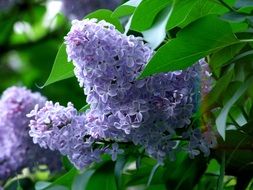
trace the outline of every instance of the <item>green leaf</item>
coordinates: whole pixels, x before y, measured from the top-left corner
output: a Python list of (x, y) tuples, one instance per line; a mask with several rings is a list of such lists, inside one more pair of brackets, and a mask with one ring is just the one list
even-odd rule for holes
[(74, 67), (72, 63), (68, 63), (68, 60), (66, 50), (66, 45), (63, 43), (60, 47), (57, 54), (50, 74), (47, 80), (43, 86), (42, 87), (42, 88), (56, 82), (69, 78), (74, 76)]
[(42, 181), (38, 181), (35, 185), (35, 190), (42, 190), (46, 188), (52, 184), (50, 182)]
[(252, 104), (253, 106), (253, 102), (252, 98), (248, 97), (244, 102), (244, 104), (242, 108), (245, 112), (244, 114), (247, 115), (244, 117), (249, 118), (250, 117), (250, 113), (253, 107)]
[(24, 176), (21, 176), (17, 178), (11, 178), (5, 183), (3, 187), (4, 189), (5, 190), (13, 190), (24, 189), (24, 190), (28, 189), (33, 186), (34, 186), (33, 180), (32, 182), (31, 179), (28, 178)]
[(207, 15), (212, 14), (218, 14), (226, 12), (226, 8), (225, 8), (218, 3), (208, 0), (194, 0), (196, 1), (188, 0), (175, 0), (175, 5), (174, 10), (169, 21), (166, 26), (167, 30), (169, 30), (177, 26), (183, 27), (196, 20)]
[(241, 44), (235, 44), (224, 48), (212, 54), (212, 56), (210, 58), (209, 64), (213, 71), (214, 70), (215, 70), (223, 66), (224, 66), (224, 64), (231, 60), (231, 59), (235, 57), (235, 55), (239, 53), (240, 51), (246, 44), (239, 43)]
[(139, 167), (133, 170), (128, 170), (125, 172), (129, 175), (124, 175), (125, 178), (127, 178), (126, 182), (126, 186), (147, 185), (147, 183), (149, 180), (149, 178), (152, 179), (152, 183), (151, 186), (155, 184), (160, 184), (164, 182), (163, 176), (165, 167), (161, 167), (157, 168), (155, 172), (152, 172), (152, 170), (157, 163), (155, 160), (147, 157), (143, 157), (138, 161), (140, 162)]
[[(181, 31), (178, 34), (176, 38), (168, 42), (159, 49), (147, 65), (142, 73), (140, 78), (142, 78), (156, 73), (173, 71), (178, 70), (184, 69), (190, 66), (200, 59), (216, 51), (225, 47), (239, 42), (234, 35), (229, 24), (223, 21), (219, 20), (216, 16), (211, 15), (200, 19), (189, 25)], [(216, 27), (209, 27), (211, 22)]]
[(72, 182), (74, 178), (75, 178), (78, 173), (78, 171), (74, 168), (72, 168), (72, 169), (62, 176), (58, 178), (48, 186), (45, 188), (40, 190), (52, 190), (58, 186), (69, 188), (71, 188)]
[(99, 20), (105, 20), (105, 21), (110, 23), (114, 25), (118, 31), (122, 32), (124, 31), (122, 26), (119, 20), (117, 19), (119, 18), (112, 17), (112, 11), (105, 9), (100, 9), (96, 11), (91, 13), (84, 17), (87, 18), (95, 18)]
[(213, 159), (211, 160), (210, 161), (208, 165), (208, 169), (207, 167), (206, 173), (217, 175), (219, 175), (220, 171), (219, 168), (220, 170), (220, 164), (216, 161), (218, 160)]
[(241, 86), (235, 93), (232, 97), (224, 106), (221, 111), (216, 120), (217, 129), (222, 138), (225, 140), (226, 123), (228, 114), (231, 108), (242, 95), (247, 89), (250, 84), (252, 84), (253, 80), (253, 77), (251, 77), (244, 83)]
[(252, 178), (246, 189), (247, 190), (252, 190), (253, 188), (253, 180)]
[(165, 184), (154, 184), (156, 185), (152, 185), (146, 188), (148, 189), (145, 190), (167, 190)]
[[(173, 9), (173, 5), (171, 6), (169, 6), (159, 13), (159, 15), (153, 26), (147, 30), (143, 32), (142, 33), (144, 37), (145, 41), (147, 41), (152, 48), (154, 49), (156, 48), (162, 43), (166, 36), (166, 25), (170, 17), (170, 15)], [(158, 34), (160, 35), (157, 35)]]
[(18, 180), (18, 185), (17, 190), (23, 190), (23, 189), (20, 183), (19, 182)]
[(87, 187), (87, 185), (90, 179), (95, 172), (95, 170), (92, 169), (84, 171), (82, 174), (76, 176), (76, 177), (73, 182), (72, 187), (73, 190), (85, 190)]
[(249, 135), (253, 136), (253, 126), (252, 128), (253, 124), (253, 120), (251, 121), (250, 121), (240, 128), (240, 130)]
[(70, 170), (73, 168), (73, 165), (69, 160), (67, 156), (62, 156), (61, 160), (62, 162), (62, 164), (65, 170), (69, 171)]
[(132, 21), (131, 23), (131, 27), (130, 27), (132, 30), (139, 31), (139, 32), (144, 31), (151, 27), (152, 24), (154, 20), (158, 13), (162, 10), (170, 3), (171, 3), (171, 0), (161, 0), (157, 1), (151, 0), (144, 0), (146, 1), (142, 1), (138, 7), (136, 9), (133, 15)]
[(234, 33), (238, 33), (247, 31), (249, 27), (247, 23), (230, 23), (231, 26)]
[(229, 12), (223, 15), (222, 16), (221, 18), (228, 21), (235, 22), (242, 22), (246, 20), (248, 17), (248, 19), (252, 19), (252, 17), (247, 15), (247, 14), (240, 13), (234, 12)]
[(86, 189), (89, 190), (101, 190), (99, 189), (108, 190), (117, 190), (117, 187), (115, 178), (113, 170), (114, 170), (114, 166), (113, 162), (108, 162), (102, 166), (97, 170), (96, 171), (92, 176), (89, 181)]
[(252, 57), (253, 53), (253, 50), (248, 50), (250, 51), (245, 51), (242, 53), (234, 57), (231, 61), (232, 62), (239, 61), (237, 60), (243, 59), (248, 57)]
[(127, 161), (127, 157), (123, 156), (122, 156), (118, 158), (115, 164), (114, 171), (114, 175), (116, 180), (117, 186), (118, 189), (122, 189), (122, 175), (124, 167)]
[(190, 159), (188, 154), (185, 152), (181, 152), (179, 153), (178, 153), (175, 161), (171, 161), (167, 162), (165, 166), (166, 170), (163, 177), (166, 181), (166, 183), (167, 189), (172, 190), (178, 190), (193, 189), (195, 185), (199, 182), (200, 178), (204, 173), (206, 171), (207, 165), (207, 160), (202, 157), (197, 157), (194, 159)]
[(46, 190), (69, 190), (69, 188), (59, 185), (55, 185), (55, 186), (49, 188)]
[(23, 190), (23, 189), (20, 185), (19, 187), (18, 185), (17, 190)]
[(117, 18), (125, 16), (132, 14), (135, 10), (135, 9), (141, 2), (141, 0), (132, 0), (128, 1), (115, 9), (116, 10), (112, 13), (112, 17), (117, 17)]
[(218, 149), (214, 151), (216, 152), (214, 156), (218, 159), (216, 160), (221, 160), (220, 148), (221, 149), (226, 151), (226, 168), (230, 168), (232, 173), (233, 170), (233, 175), (239, 175), (244, 173), (247, 174), (248, 172), (252, 173), (253, 166), (252, 163), (253, 158), (252, 149), (253, 136), (241, 131), (237, 130), (227, 130), (226, 133), (226, 140), (224, 141), (220, 138), (218, 138)]
[(113, 18), (117, 18), (125, 16), (132, 14), (135, 10), (135, 7), (128, 5), (124, 5), (124, 4), (120, 6), (116, 9), (115, 10), (112, 14), (112, 16)]
[(235, 5), (236, 8), (253, 7), (253, 1), (251, 0), (237, 0), (236, 4)]
[[(203, 175), (201, 178), (201, 179), (197, 185), (195, 186), (193, 190), (215, 190), (215, 187), (217, 187), (217, 176), (213, 175), (214, 176), (207, 175)], [(226, 190), (228, 190), (227, 188)]]
[(223, 190), (223, 188), (224, 184), (223, 184), (225, 172), (225, 162), (226, 160), (225, 153), (223, 150), (222, 155), (221, 162), (220, 171), (220, 175), (218, 181), (218, 185), (217, 190)]
[(234, 107), (233, 105), (230, 111), (230, 117), (236, 125), (242, 127), (240, 126), (244, 126), (247, 122), (246, 118), (245, 117), (243, 112), (242, 111), (243, 108), (241, 108), (238, 106), (234, 105)]

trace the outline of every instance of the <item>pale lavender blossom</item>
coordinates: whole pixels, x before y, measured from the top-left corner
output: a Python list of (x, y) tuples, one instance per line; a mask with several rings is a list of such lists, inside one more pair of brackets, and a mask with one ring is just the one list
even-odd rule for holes
[(113, 143), (111, 147), (111, 149), (107, 149), (106, 153), (110, 155), (111, 155), (112, 159), (112, 161), (116, 161), (117, 160), (117, 156), (124, 153), (124, 150), (119, 148), (119, 145), (117, 143)]
[[(6, 121), (12, 121), (16, 127), (22, 127), (25, 125), (27, 125), (28, 121), (26, 117), (26, 114), (30, 112), (34, 107), (37, 103), (39, 105), (37, 106), (42, 106), (46, 100), (45, 97), (42, 96), (38, 93), (33, 93), (29, 90), (24, 87), (18, 87), (14, 86), (7, 89), (2, 93), (0, 104), (1, 118)], [(28, 127), (25, 128), (28, 130)]]
[[(28, 133), (29, 129), (28, 124), (29, 124), (29, 120), (26, 116), (34, 107), (37, 103), (37, 106), (42, 106), (46, 100), (45, 98), (38, 93), (33, 93), (29, 90), (24, 87), (14, 87), (9, 88), (4, 91), (1, 97), (0, 102), (0, 153), (0, 179), (4, 179), (19, 172), (21, 168), (28, 167), (32, 168), (38, 164), (49, 164), (50, 167), (55, 169), (59, 166), (59, 162), (57, 160), (58, 156), (52, 152), (46, 151), (42, 149), (38, 146), (33, 144), (32, 140)], [(50, 158), (46, 157), (49, 156)]]
[(86, 119), (84, 115), (78, 113), (71, 103), (68, 103), (67, 107), (62, 106), (58, 103), (54, 103), (49, 101), (40, 109), (37, 107), (28, 114), (26, 115), (31, 119), (29, 124), (30, 128), (30, 135), (33, 139), (34, 143), (38, 143), (41, 147), (45, 148), (49, 148), (52, 150), (58, 150), (62, 154), (67, 156), (74, 165), (78, 168), (82, 168), (95, 161), (100, 161), (100, 156), (104, 151), (100, 149), (93, 149), (92, 145), (96, 141), (89, 134), (87, 129), (85, 127)]
[(11, 124), (3, 124), (1, 121), (0, 126), (0, 152), (1, 150), (0, 159), (0, 179), (5, 179), (13, 174), (20, 169), (24, 162), (24, 159), (26, 151), (22, 148), (20, 150), (20, 147), (22, 147), (22, 141), (16, 136), (13, 125)]
[(80, 85), (83, 89), (91, 108), (87, 113), (87, 127), (96, 138), (106, 138), (113, 139), (117, 141), (132, 141), (134, 144), (144, 146), (148, 154), (158, 159), (164, 159), (169, 152), (177, 147), (177, 143), (169, 140), (176, 135), (176, 130), (180, 128), (186, 128), (191, 123), (190, 119), (197, 108), (199, 104), (200, 88), (200, 73), (203, 60), (191, 67), (183, 71), (179, 71), (160, 74), (146, 78), (142, 80), (136, 80), (154, 53), (149, 47), (144, 44), (142, 39), (131, 36), (127, 36), (116, 30), (114, 26), (104, 21), (90, 20), (87, 19), (82, 21), (75, 20), (70, 31), (66, 37), (67, 52), (70, 60), (72, 60), (75, 67), (75, 73)]
[[(210, 147), (198, 129), (192, 131), (189, 127), (193, 113), (198, 109), (201, 85), (200, 81), (201, 63), (197, 63), (193, 66), (185, 70), (159, 74), (140, 80), (136, 80), (154, 53), (140, 38), (124, 35), (117, 31), (114, 26), (104, 21), (99, 22), (95, 19), (80, 21), (75, 20), (71, 29), (65, 39), (69, 60), (72, 60), (75, 67), (74, 71), (80, 85), (84, 90), (90, 109), (80, 115), (71, 103), (66, 107), (61, 106), (57, 103), (47, 102), (43, 108), (34, 110), (27, 116), (32, 117), (30, 124), (31, 129), (30, 134), (36, 143), (43, 147), (48, 147), (53, 150), (59, 150), (62, 154), (67, 155), (77, 168), (82, 168), (95, 161), (99, 161), (101, 154), (106, 153), (112, 155), (112, 160), (116, 160), (118, 154), (123, 154), (120, 143), (131, 143), (145, 148), (147, 154), (155, 158), (161, 163), (168, 157), (173, 158), (173, 152), (180, 149), (178, 141), (173, 137), (182, 137), (190, 142), (183, 148), (193, 157), (201, 152), (208, 156)], [(188, 133), (182, 134), (182, 129)]]
[(201, 131), (199, 128), (195, 129), (190, 129), (182, 134), (182, 137), (189, 140), (189, 144), (188, 144), (182, 148), (185, 150), (189, 153), (190, 158), (194, 158), (196, 156), (200, 154), (200, 151), (204, 153), (204, 156), (209, 156), (210, 152), (210, 148), (214, 148), (217, 144), (215, 133), (213, 131), (212, 132), (210, 127), (208, 127), (208, 128), (205, 132), (201, 132)]

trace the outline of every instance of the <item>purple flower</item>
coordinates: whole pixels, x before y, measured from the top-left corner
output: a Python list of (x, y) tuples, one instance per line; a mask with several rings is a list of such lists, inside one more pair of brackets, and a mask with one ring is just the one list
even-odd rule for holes
[[(149, 47), (144, 44), (141, 38), (136, 38), (133, 36), (126, 36), (117, 31), (114, 26), (104, 21), (97, 22), (97, 19), (86, 20), (80, 21), (73, 21), (73, 25), (69, 33), (65, 38), (67, 46), (67, 52), (70, 60), (72, 60), (75, 67), (75, 74), (79, 82), (81, 87), (84, 87), (84, 92), (91, 107), (87, 112), (87, 120), (86, 127), (90, 130), (90, 134), (98, 138), (126, 141), (131, 141), (138, 145), (142, 145), (146, 150), (148, 154), (158, 159), (164, 159), (172, 150), (177, 148), (177, 143), (170, 140), (176, 134), (176, 130), (180, 128), (186, 128), (191, 122), (190, 118), (197, 108), (200, 94), (199, 84), (200, 79), (199, 74), (202, 68), (203, 60), (191, 67), (183, 71), (179, 71), (160, 74), (141, 80), (136, 80), (154, 53)], [(200, 146), (197, 148), (204, 148)]]
[[(161, 163), (168, 157), (173, 157), (175, 150), (179, 150), (181, 145), (173, 138), (180, 136), (182, 129), (189, 132), (182, 136), (190, 141), (184, 149), (193, 157), (202, 151), (205, 155), (209, 154), (209, 146), (198, 130), (189, 130), (190, 120), (198, 105), (200, 93), (200, 76), (202, 63), (197, 63), (193, 66), (185, 70), (159, 74), (140, 80), (136, 80), (154, 53), (149, 47), (144, 44), (142, 39), (124, 35), (117, 31), (114, 26), (104, 21), (99, 22), (95, 19), (80, 21), (75, 20), (69, 33), (65, 38), (69, 60), (72, 60), (75, 67), (74, 71), (80, 85), (83, 89), (91, 108), (83, 114), (79, 114), (70, 103), (66, 108), (48, 101), (43, 108), (34, 110), (27, 116), (32, 117), (30, 124), (31, 129), (30, 134), (36, 143), (43, 147), (48, 147), (53, 150), (59, 150), (62, 154), (67, 155), (77, 168), (82, 168), (94, 161), (99, 161), (101, 153), (109, 153), (114, 161), (123, 151), (119, 147), (120, 142), (130, 142), (145, 148), (147, 154), (155, 158)], [(107, 145), (111, 142), (115, 144)]]
[(100, 156), (104, 151), (103, 149), (99, 149), (93, 148), (94, 138), (89, 134), (89, 130), (85, 127), (86, 121), (85, 115), (79, 114), (72, 104), (68, 103), (67, 107), (62, 106), (57, 103), (53, 104), (53, 102), (49, 101), (40, 109), (36, 108), (26, 115), (31, 118), (29, 126), (30, 126), (30, 135), (33, 139), (34, 143), (38, 143), (41, 147), (45, 148), (49, 148), (52, 150), (58, 150), (62, 155), (67, 155), (71, 162), (78, 168), (82, 168), (86, 166), (95, 161), (100, 161)]
[(193, 158), (201, 153), (200, 152), (201, 150), (204, 154), (204, 156), (209, 156), (210, 152), (210, 148), (214, 148), (216, 145), (217, 144), (215, 134), (211, 130), (209, 126), (208, 129), (204, 132), (203, 133), (199, 130), (201, 129), (190, 129), (186, 132), (183, 134), (183, 138), (188, 139), (189, 139), (189, 144), (182, 148), (188, 152), (190, 157)]
[[(66, 108), (62, 106), (58, 103), (54, 104), (50, 101), (47, 101), (44, 107), (40, 109), (37, 105), (28, 115), (27, 113), (27, 117), (31, 117), (33, 118), (30, 122), (29, 127), (30, 125), (30, 136), (34, 138), (33, 139), (34, 143), (39, 143), (40, 147), (45, 147), (49, 146), (50, 149), (54, 150), (58, 147), (56, 142), (62, 141), (58, 138), (63, 138), (62, 140), (66, 139), (65, 135), (71, 135), (67, 133), (70, 131), (65, 131), (65, 126), (71, 125), (74, 122), (79, 122), (77, 121), (73, 121), (73, 115), (74, 115), (78, 114), (76, 110), (70, 102)], [(61, 135), (58, 134), (61, 133)]]
[(124, 150), (119, 148), (119, 145), (117, 143), (113, 143), (111, 147), (111, 149), (107, 149), (106, 152), (106, 153), (111, 155), (113, 161), (116, 161), (117, 160), (117, 156), (120, 154), (123, 154), (124, 152)]
[[(17, 172), (24, 167), (34, 167), (34, 162), (41, 164), (49, 164), (50, 167), (55, 169), (59, 166), (59, 162), (57, 160), (58, 157), (51, 152), (42, 149), (36, 145), (33, 144), (32, 140), (29, 136), (28, 131), (29, 130), (28, 126), (29, 120), (26, 116), (34, 107), (37, 104), (38, 107), (44, 104), (44, 102), (47, 100), (38, 93), (33, 93), (29, 90), (24, 87), (10, 87), (4, 91), (1, 97), (0, 102), (0, 148), (1, 153), (0, 156), (0, 179), (5, 179), (11, 175), (13, 175)], [(46, 155), (51, 155), (50, 162)]]

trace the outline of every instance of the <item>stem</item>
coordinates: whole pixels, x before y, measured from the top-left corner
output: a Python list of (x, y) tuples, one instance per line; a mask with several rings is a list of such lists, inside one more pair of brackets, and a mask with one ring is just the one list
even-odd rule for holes
[(220, 171), (220, 177), (219, 175), (217, 190), (223, 190), (223, 183), (225, 172), (225, 151), (222, 152), (222, 157)]
[(245, 51), (245, 52), (234, 57), (231, 61), (232, 62), (234, 62), (246, 57), (253, 54), (253, 50), (248, 50), (250, 51)]
[(152, 181), (154, 175), (158, 168), (159, 168), (160, 164), (158, 163), (153, 167), (151, 172), (147, 183), (147, 187), (149, 187)]

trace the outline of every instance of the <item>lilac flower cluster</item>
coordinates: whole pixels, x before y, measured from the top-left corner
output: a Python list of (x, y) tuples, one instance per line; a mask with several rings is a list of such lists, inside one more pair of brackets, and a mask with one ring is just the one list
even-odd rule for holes
[(163, 160), (167, 154), (169, 152), (176, 147), (177, 143), (171, 140), (176, 134), (176, 129), (186, 127), (191, 123), (190, 119), (197, 105), (197, 101), (200, 91), (197, 84), (200, 79), (199, 74), (203, 69), (203, 65), (207, 65), (203, 60), (184, 71), (179, 71), (160, 74), (141, 80), (136, 80), (154, 53), (149, 47), (144, 44), (142, 39), (131, 36), (126, 36), (117, 31), (114, 26), (104, 21), (98, 22), (94, 19), (88, 20), (88, 19), (81, 21), (73, 21), (73, 25), (70, 31), (66, 37), (67, 51), (70, 60), (72, 60), (75, 67), (74, 71), (81, 87), (84, 87), (84, 92), (87, 96), (87, 101), (92, 108), (87, 112), (87, 122), (86, 126), (93, 137), (105, 139), (109, 138), (118, 141), (131, 141), (135, 144), (144, 146), (147, 152), (155, 158)]
[(45, 148), (49, 148), (52, 150), (58, 150), (62, 155), (67, 155), (71, 162), (78, 168), (82, 168), (90, 164), (95, 161), (100, 161), (100, 155), (106, 152), (114, 156), (115, 158), (115, 149), (117, 149), (117, 145), (113, 145), (111, 150), (110, 147), (97, 148), (93, 146), (96, 142), (96, 139), (90, 135), (86, 127), (86, 118), (84, 114), (79, 114), (72, 104), (68, 103), (67, 107), (63, 107), (57, 103), (53, 104), (51, 101), (47, 101), (44, 107), (40, 109), (37, 107), (28, 114), (26, 115), (30, 118), (32, 118), (30, 122), (30, 135), (33, 139), (34, 143), (38, 143), (41, 147)]
[[(13, 175), (18, 172), (24, 167), (34, 167), (34, 159), (37, 163), (46, 164), (50, 163), (50, 167), (53, 169), (58, 167), (57, 156), (53, 155), (52, 156), (52, 152), (45, 151), (38, 146), (33, 144), (31, 139), (28, 133), (29, 129), (28, 125), (30, 120), (25, 116), (33, 109), (35, 105), (42, 106), (46, 100), (45, 98), (38, 93), (33, 93), (29, 90), (23, 87), (11, 87), (4, 91), (0, 100), (0, 153), (0, 179), (4, 179), (11, 175)], [(50, 155), (51, 153), (50, 160), (43, 155)]]
[(112, 10), (118, 6), (121, 2), (121, 0), (73, 0), (75, 1), (69, 0), (63, 0), (62, 5), (62, 10), (65, 15), (72, 20), (73, 19), (80, 19), (84, 18), (84, 16), (95, 10), (104, 8), (105, 9), (110, 9)]
[(209, 126), (206, 131), (202, 134), (199, 128), (195, 129), (190, 129), (182, 135), (184, 139), (189, 139), (189, 144), (188, 144), (184, 147), (183, 148), (185, 151), (189, 153), (190, 158), (193, 158), (201, 153), (199, 152), (202, 151), (206, 157), (207, 156), (210, 154), (210, 148), (214, 148), (215, 147), (217, 143), (216, 138), (214, 133)]
[[(144, 44), (142, 39), (131, 36), (126, 36), (117, 31), (114, 26), (104, 21), (99, 22), (95, 19), (80, 21), (75, 20), (71, 29), (65, 39), (69, 60), (72, 60), (75, 67), (74, 71), (80, 85), (84, 90), (90, 109), (80, 116), (70, 103), (66, 108), (56, 104), (48, 103), (40, 110), (34, 110), (29, 116), (35, 118), (30, 122), (31, 135), (42, 147), (47, 146), (69, 156), (72, 161), (77, 167), (81, 168), (92, 161), (97, 161), (101, 153), (109, 153), (115, 161), (117, 154), (123, 154), (117, 142), (129, 142), (145, 148), (147, 154), (155, 158), (162, 163), (165, 158), (173, 155), (174, 151), (183, 148), (191, 154), (191, 150), (198, 150), (193, 155), (200, 154), (199, 150), (208, 155), (210, 146), (202, 134), (188, 133), (182, 134), (179, 129), (186, 131), (191, 131), (190, 120), (198, 105), (200, 90), (198, 83), (200, 79), (201, 64), (197, 63), (186, 70), (159, 74), (140, 80), (136, 80), (154, 53), (148, 46)], [(179, 136), (188, 140), (188, 144), (181, 148), (178, 140)], [(110, 146), (99, 143), (108, 141), (116, 143)], [(61, 145), (61, 139), (66, 140)]]

